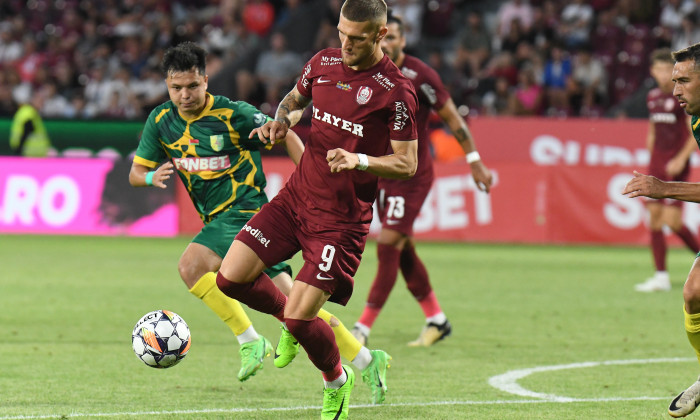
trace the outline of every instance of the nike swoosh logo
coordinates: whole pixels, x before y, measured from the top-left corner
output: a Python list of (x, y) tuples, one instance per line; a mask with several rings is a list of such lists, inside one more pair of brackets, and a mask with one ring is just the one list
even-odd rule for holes
[(320, 274), (322, 273), (320, 273), (315, 277), (319, 280), (332, 280), (335, 278), (331, 277), (325, 277)]
[(324, 79), (320, 77), (319, 78), (317, 81), (319, 84), (322, 83), (327, 83), (332, 81), (329, 79)]
[(340, 417), (342, 413), (345, 400), (345, 396), (342, 401), (340, 407), (337, 413), (334, 417), (333, 420), (338, 420)]

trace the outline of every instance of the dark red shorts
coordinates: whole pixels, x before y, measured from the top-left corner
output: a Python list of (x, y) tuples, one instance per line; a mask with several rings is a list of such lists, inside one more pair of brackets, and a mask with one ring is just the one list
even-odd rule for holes
[(379, 192), (377, 198), (377, 211), (383, 228), (394, 230), (408, 236), (413, 236), (413, 224), (417, 218), (431, 188), (432, 183), (432, 179), (420, 182), (389, 180), (380, 179), (379, 184)]
[(278, 195), (249, 220), (237, 235), (235, 239), (244, 243), (254, 251), (268, 268), (290, 258), (301, 250), (304, 264), (297, 274), (296, 279), (327, 292), (331, 294), (330, 301), (345, 305), (352, 294), (354, 282), (353, 278), (359, 266), (368, 233), (319, 225), (305, 219)]

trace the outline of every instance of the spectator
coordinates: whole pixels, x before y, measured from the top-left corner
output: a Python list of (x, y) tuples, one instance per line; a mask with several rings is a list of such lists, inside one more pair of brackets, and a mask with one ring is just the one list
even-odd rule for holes
[(303, 67), (304, 61), (300, 55), (287, 49), (285, 38), (281, 33), (277, 32), (271, 35), (270, 42), (271, 49), (262, 53), (257, 63), (255, 72), (258, 79), (264, 86), (266, 94), (266, 101), (272, 104), (276, 104), (288, 90), (292, 87), (295, 80), (299, 75), (298, 71)]
[(36, 94), (43, 96), (43, 103), (39, 111), (41, 115), (50, 118), (65, 118), (71, 116), (73, 112), (71, 105), (68, 99), (59, 93), (55, 82), (51, 81), (48, 83), (42, 85)]
[(506, 0), (501, 6), (497, 14), (497, 29), (496, 34), (499, 40), (507, 37), (511, 27), (511, 21), (515, 19), (519, 20), (521, 23), (524, 31), (529, 31), (533, 21), (533, 10), (527, 0)]
[(508, 110), (509, 114), (517, 116), (531, 116), (540, 115), (542, 110), (543, 96), (543, 91), (541, 86), (537, 83), (533, 69), (530, 65), (518, 71), (518, 84), (509, 97)]
[(660, 25), (673, 31), (680, 29), (683, 17), (687, 12), (683, 7), (682, 0), (664, 0), (659, 19), (659, 23)]
[(21, 57), (23, 52), (23, 48), (21, 43), (15, 39), (14, 33), (12, 29), (12, 25), (8, 22), (4, 22), (0, 27), (0, 65), (7, 63), (13, 63)]
[(505, 38), (501, 40), (501, 50), (510, 52), (511, 54), (515, 54), (519, 43), (522, 41), (528, 42), (530, 40), (528, 35), (525, 31), (519, 19), (513, 19), (510, 24), (511, 26), (510, 30)]
[(545, 0), (541, 8), (537, 8), (533, 9), (533, 23), (530, 31), (530, 35), (532, 39), (533, 45), (538, 51), (543, 52), (548, 51), (554, 41), (556, 36), (556, 32), (559, 22), (556, 6), (552, 0)]
[(492, 116), (505, 115), (510, 115), (511, 111), (510, 107), (511, 87), (507, 79), (500, 77), (495, 80), (495, 81), (493, 90), (489, 90), (483, 97), (482, 104), (482, 112), (486, 115)]
[[(319, 51), (326, 48), (339, 48), (340, 46), (339, 38), (337, 32), (337, 27), (341, 8), (343, 1), (341, 0), (329, 0), (324, 12), (321, 23), (314, 46), (314, 50)], [(336, 42), (336, 46), (332, 44)]]
[(476, 11), (472, 11), (467, 14), (466, 24), (458, 35), (459, 41), (456, 52), (455, 65), (457, 70), (466, 74), (475, 76), (479, 73), (490, 54), (491, 50), (491, 37), (483, 23), (481, 13)]
[(243, 7), (242, 16), (242, 20), (247, 30), (261, 37), (266, 36), (271, 28), (275, 18), (275, 13), (274, 8), (270, 2), (266, 0), (248, 0)]
[(565, 115), (569, 110), (569, 101), (566, 86), (567, 88), (568, 79), (572, 73), (572, 66), (570, 60), (564, 51), (560, 46), (554, 45), (550, 51), (550, 57), (546, 62), (544, 67), (543, 84), (549, 108), (546, 113), (549, 115)]
[(401, 18), (403, 22), (406, 42), (406, 49), (410, 51), (415, 51), (421, 38), (423, 15), (423, 2), (419, 0), (387, 0), (387, 6), (391, 8), (394, 15)]
[(565, 6), (561, 15), (561, 23), (559, 27), (559, 36), (568, 48), (574, 49), (588, 42), (594, 17), (594, 9), (584, 0), (572, 0), (572, 2)]
[(671, 44), (671, 48), (674, 52), (685, 48), (695, 43), (700, 41), (700, 27), (698, 27), (698, 21), (695, 14), (690, 13), (685, 15), (682, 20), (680, 28), (673, 32)]
[(571, 79), (569, 78), (567, 86), (569, 99), (574, 115), (588, 116), (601, 114), (600, 109), (607, 98), (607, 73), (601, 61), (592, 55), (592, 51), (590, 46), (585, 46), (579, 49), (575, 57), (573, 70)]

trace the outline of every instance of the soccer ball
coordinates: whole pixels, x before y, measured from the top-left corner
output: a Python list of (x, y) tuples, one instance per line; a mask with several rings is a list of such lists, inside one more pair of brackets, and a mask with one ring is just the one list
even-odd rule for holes
[(174, 312), (165, 310), (158, 310), (146, 313), (136, 324), (132, 333), (132, 346), (137, 357), (148, 366), (156, 368), (169, 368), (180, 362), (186, 355), (190, 347), (191, 339), (189, 328), (185, 321)]

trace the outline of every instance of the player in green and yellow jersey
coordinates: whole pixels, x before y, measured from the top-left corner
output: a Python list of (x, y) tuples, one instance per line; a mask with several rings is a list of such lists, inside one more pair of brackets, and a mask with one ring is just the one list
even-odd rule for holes
[[(691, 127), (694, 138), (700, 147), (700, 42), (673, 53), (675, 63), (671, 77), (674, 83), (673, 93), (686, 113), (692, 116)], [(657, 199), (671, 198), (678, 200), (693, 202), (700, 202), (700, 183), (682, 182), (664, 182), (655, 177), (641, 174), (635, 171), (634, 177), (624, 188), (623, 193), (631, 197), (638, 197), (642, 196)], [(685, 283), (683, 292), (684, 302), (684, 323), (689, 341), (700, 361), (700, 259), (698, 254)], [(700, 378), (695, 383), (676, 397), (671, 403), (668, 410), (671, 417), (684, 417), (693, 412), (700, 403)]]
[[(171, 100), (155, 108), (148, 117), (128, 178), (132, 186), (153, 186), (166, 189), (166, 182), (175, 171), (186, 188), (204, 226), (184, 251), (178, 265), (180, 275), (192, 294), (199, 298), (227, 324), (239, 341), (242, 360), (238, 378), (243, 381), (254, 375), (262, 366), (263, 359), (273, 351), (268, 340), (257, 333), (239, 303), (223, 294), (216, 285), (216, 273), (235, 236), (268, 200), (264, 190), (266, 184), (259, 149), (273, 144), (263, 144), (252, 131), (271, 119), (251, 105), (244, 102), (235, 102), (221, 96), (214, 96), (207, 92), (206, 52), (194, 43), (186, 42), (166, 51), (162, 65)], [(336, 317), (323, 310), (321, 316), (333, 329), (342, 355), (362, 370), (368, 370), (376, 380), (371, 385), (374, 402), (382, 402), (386, 389), (385, 375), (388, 362), (380, 350), (370, 351), (359, 343)], [(282, 368), (294, 359), (300, 347), (283, 324), (283, 333), (275, 353), (275, 365)], [(288, 294), (292, 284), (290, 267), (284, 262), (268, 268), (266, 272), (284, 294)], [(298, 162), (305, 148), (296, 133), (289, 131), (285, 139), (275, 142), (284, 145), (293, 161)]]

